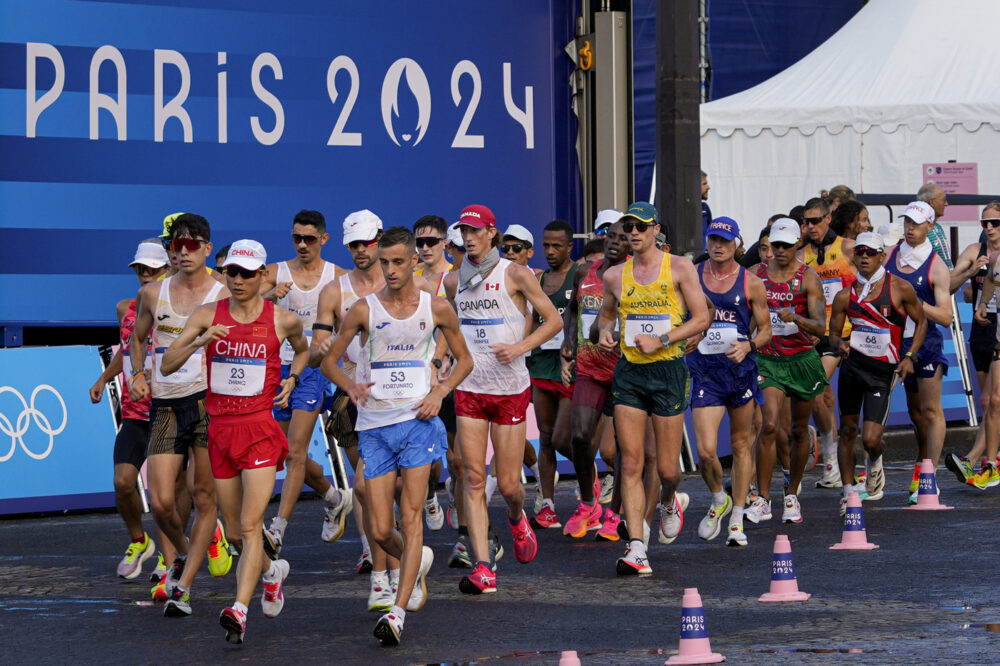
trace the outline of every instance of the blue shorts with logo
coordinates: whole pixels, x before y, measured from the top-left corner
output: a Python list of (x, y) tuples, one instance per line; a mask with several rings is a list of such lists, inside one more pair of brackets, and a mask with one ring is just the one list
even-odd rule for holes
[(691, 405), (693, 409), (705, 407), (720, 406), (733, 409), (743, 406), (752, 400), (762, 405), (763, 395), (758, 382), (758, 368), (755, 355), (748, 355), (741, 364), (734, 363), (722, 355), (714, 355), (707, 357), (693, 352), (687, 356), (691, 381)]
[[(919, 351), (913, 364), (915, 371), (904, 380), (904, 387), (907, 392), (912, 393), (918, 392), (917, 378), (932, 378), (940, 366), (942, 370), (942, 377), (948, 374), (949, 365), (943, 351), (943, 341), (940, 329), (935, 327), (936, 336), (930, 331)], [(903, 357), (909, 351), (912, 344), (912, 338), (903, 338), (900, 347), (900, 353)]]
[[(276, 421), (287, 421), (291, 419), (293, 410), (313, 411), (323, 406), (324, 398), (324, 393), (330, 382), (322, 373), (319, 368), (312, 368), (306, 367), (301, 376), (299, 384), (292, 392), (288, 406), (284, 408), (273, 408), (273, 415)], [(281, 369), (281, 379), (283, 380), (288, 377), (290, 370), (290, 365), (282, 364)]]
[(447, 434), (443, 423), (438, 416), (425, 421), (415, 418), (401, 422), (358, 432), (358, 451), (364, 463), (364, 478), (369, 479), (376, 478), (403, 468), (408, 469), (428, 465), (442, 457), (447, 449)]

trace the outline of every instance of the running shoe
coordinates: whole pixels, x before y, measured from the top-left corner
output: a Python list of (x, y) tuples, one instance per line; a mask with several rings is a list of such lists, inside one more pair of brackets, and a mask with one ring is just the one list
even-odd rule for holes
[(373, 570), (373, 564), (371, 555), (369, 550), (365, 549), (361, 554), (356, 565), (356, 571), (359, 575), (370, 574)]
[(233, 644), (242, 644), (245, 632), (246, 622), (246, 614), (234, 608), (230, 607), (223, 609), (220, 615), (219, 623), (226, 631), (226, 641)]
[(601, 505), (597, 502), (591, 505), (580, 502), (577, 509), (568, 521), (563, 531), (565, 535), (575, 538), (580, 538), (585, 537), (588, 531), (597, 530), (601, 529)]
[(608, 473), (601, 479), (601, 483), (599, 499), (599, 503), (603, 504), (607, 504), (612, 501), (615, 479), (614, 474)]
[(521, 563), (527, 563), (532, 561), (537, 554), (538, 548), (538, 544), (536, 536), (523, 511), (518, 523), (509, 522), (514, 541), (514, 551), (516, 559)]
[[(627, 542), (631, 541), (626, 522), (623, 517), (618, 524), (617, 529), (617, 533), (621, 540)], [(651, 533), (649, 524), (643, 521), (643, 535), (642, 537), (644, 548), (648, 548), (648, 544)]]
[(491, 565), (493, 571), (496, 571), (497, 567), (497, 562), (504, 556), (505, 551), (501, 543), (493, 530), (492, 525), (488, 526), (488, 544), (490, 549)]
[(191, 615), (192, 611), (190, 604), (190, 594), (178, 585), (174, 585), (170, 598), (166, 602), (163, 613), (165, 617), (186, 617)]
[(730, 513), (733, 507), (733, 503), (729, 495), (726, 494), (724, 504), (721, 506), (711, 505), (706, 515), (701, 521), (698, 528), (698, 534), (701, 539), (706, 540), (712, 540), (718, 536), (721, 530), (721, 520)]
[(217, 520), (217, 527), (208, 548), (208, 567), (210, 574), (214, 577), (218, 577), (225, 576), (230, 570), (232, 566), (233, 560), (227, 539), (221, 521)]
[[(347, 515), (353, 511), (353, 493), (351, 489), (339, 490), (339, 501), (334, 504), (326, 504), (323, 525), (321, 533), (321, 539), (326, 542), (334, 542), (341, 538), (345, 530)], [(280, 540), (278, 548), (280, 551)]]
[(770, 501), (758, 495), (754, 500), (746, 511), (744, 517), (755, 524), (772, 519), (771, 505)]
[(971, 477), (975, 475), (974, 468), (971, 461), (967, 458), (959, 456), (954, 453), (950, 453), (945, 458), (945, 464), (946, 468), (954, 473), (958, 481), (963, 484), (967, 484)]
[(847, 497), (841, 496), (840, 500), (839, 513), (840, 517), (844, 517), (846, 515), (847, 503)]
[(986, 468), (982, 471), (988, 474), (986, 485), (987, 488), (995, 487), (1000, 484), (1000, 472), (995, 464), (991, 463), (987, 463)]
[(417, 578), (406, 606), (405, 610), (409, 612), (421, 610), (426, 603), (427, 595), (427, 590), (426, 577), (433, 563), (434, 558), (433, 551), (427, 546), (422, 546), (421, 560)]
[[(534, 505), (534, 513), (537, 514), (542, 511), (544, 499), (542, 493), (540, 479), (536, 479), (535, 487), (536, 493)], [(558, 484), (559, 478), (559, 472), (555, 470), (554, 477), (554, 481), (553, 485), (554, 487)]]
[(283, 593), (283, 583), (287, 579), (290, 568), (289, 563), (283, 559), (274, 561), (273, 566), (277, 571), (277, 576), (270, 580), (266, 573), (262, 578), (263, 591), (261, 601), (264, 616), (269, 619), (277, 617), (283, 609), (284, 600)]
[(675, 492), (673, 501), (670, 506), (664, 506), (661, 502), (658, 506), (660, 517), (660, 526), (658, 532), (658, 541), (662, 544), (671, 544), (679, 535), (683, 525), (683, 513), (686, 509), (689, 503), (689, 497), (686, 493), (680, 492)]
[(803, 521), (801, 513), (801, 508), (796, 496), (797, 495), (787, 495), (784, 499), (784, 505), (782, 517), (782, 522), (787, 523), (800, 523)]
[(169, 598), (166, 592), (166, 574), (165, 572), (151, 589), (151, 598), (154, 603), (161, 603), (166, 602)]
[(390, 610), (395, 600), (395, 596), (392, 592), (388, 574), (387, 572), (381, 572), (377, 574), (373, 572), (371, 576), (371, 583), (370, 592), (368, 600), (368, 610), (371, 612), (386, 612)]
[(452, 529), (457, 530), (459, 527), (458, 515), (457, 511), (453, 506), (449, 506), (445, 511), (446, 520), (448, 524)]
[(628, 576), (632, 575), (641, 576), (646, 576), (651, 575), (652, 571), (646, 556), (640, 556), (629, 547), (624, 557), (618, 559), (616, 563), (616, 571), (619, 576)]
[(552, 507), (546, 502), (541, 510), (531, 519), (531, 525), (538, 529), (546, 529), (563, 527), (557, 515)]
[(816, 428), (811, 424), (808, 425), (809, 445), (809, 453), (804, 471), (810, 471), (815, 468), (819, 458), (818, 451), (818, 434)]
[(450, 506), (455, 506), (455, 497), (453, 491), (453, 481), (451, 475), (446, 479), (445, 484), (446, 491), (449, 496), (449, 502)]
[(157, 552), (158, 557), (156, 566), (151, 573), (150, 580), (151, 583), (157, 583), (161, 582), (167, 571), (162, 552)]
[(268, 528), (262, 529), (263, 539), (263, 545), (265, 553), (270, 560), (274, 561), (279, 558), (282, 545), (282, 537), (279, 531), (276, 530), (273, 525)]
[(463, 539), (461, 535), (454, 546), (447, 565), (451, 568), (474, 568), (468, 547)]
[(620, 516), (608, 507), (605, 512), (601, 527), (595, 538), (596, 541), (619, 541), (618, 527), (621, 522)]
[(875, 470), (870, 469), (866, 475), (865, 488), (866, 495), (863, 499), (869, 501), (876, 501), (882, 499), (884, 495), (885, 479), (883, 467), (879, 467)]
[(167, 573), (165, 579), (165, 589), (168, 599), (172, 598), (174, 588), (178, 583), (183, 574), (186, 562), (187, 555), (177, 555), (175, 559)]
[(394, 613), (390, 612), (379, 618), (374, 629), (374, 635), (382, 646), (398, 646), (400, 642), (400, 638), (403, 628), (403, 620)]
[(480, 563), (476, 567), (469, 575), (465, 576), (460, 580), (459, 587), (460, 591), (467, 594), (487, 594), (496, 592), (496, 574), (488, 567)]
[(424, 511), (424, 516), (425, 522), (429, 530), (434, 531), (441, 530), (444, 524), (445, 519), (444, 512), (435, 494), (433, 497), (425, 502)]
[[(968, 484), (979, 490), (984, 490), (990, 487), (989, 484), (991, 473), (988, 467), (970, 477)], [(912, 497), (916, 497), (917, 493), (914, 493)], [(916, 504), (914, 500), (911, 504)]]
[(141, 574), (142, 564), (156, 553), (155, 544), (148, 534), (144, 532), (143, 536), (144, 541), (139, 543), (131, 542), (127, 548), (125, 555), (119, 563), (117, 567), (117, 575), (124, 579), (133, 579), (137, 577)]
[(743, 529), (742, 525), (731, 524), (729, 527), (728, 533), (726, 541), (726, 546), (731, 547), (742, 547), (747, 545), (748, 541)]
[[(600, 498), (602, 489), (601, 480), (595, 463), (593, 468), (594, 472), (594, 477), (593, 489), (592, 491), (594, 500), (598, 500)], [(583, 501), (579, 486), (579, 484), (575, 490), (575, 497), (578, 502)]]
[(835, 458), (834, 460), (825, 462), (824, 470), (820, 478), (816, 483), (816, 488), (842, 488), (842, 482), (838, 463)]
[(910, 484), (909, 485), (909, 492), (912, 494), (917, 493), (919, 486), (920, 468), (921, 464), (916, 462)]

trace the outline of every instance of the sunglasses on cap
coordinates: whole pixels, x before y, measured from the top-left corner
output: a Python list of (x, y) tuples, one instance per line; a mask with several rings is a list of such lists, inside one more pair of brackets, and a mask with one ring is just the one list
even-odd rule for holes
[(260, 273), (262, 269), (250, 270), (234, 264), (230, 264), (224, 268), (225, 274), (231, 278), (235, 278), (238, 276), (244, 279), (250, 279)]
[(171, 241), (170, 245), (170, 249), (175, 252), (180, 252), (183, 248), (192, 253), (198, 251), (206, 241), (200, 239), (186, 238), (176, 238)]
[(417, 237), (415, 240), (415, 244), (417, 248), (430, 247), (434, 247), (444, 240), (442, 238), (434, 236), (425, 236), (421, 237)]
[(860, 247), (856, 246), (854, 250), (855, 254), (866, 257), (873, 257), (877, 256), (883, 252), (879, 249), (862, 246)]
[(511, 252), (515, 253), (519, 253), (525, 250), (526, 246), (523, 244), (506, 244), (502, 246), (502, 251), (505, 253)]
[(643, 233), (653, 225), (652, 223), (643, 222), (639, 221), (639, 222), (622, 222), (622, 228), (625, 233), (630, 233), (634, 230), (640, 233)]
[(314, 235), (306, 235), (296, 234), (292, 233), (293, 244), (298, 245), (301, 243), (305, 243), (307, 245), (312, 245), (316, 243), (319, 239), (319, 237)]
[(610, 230), (610, 225), (606, 225), (597, 229), (593, 231), (593, 235), (597, 237), (603, 237), (607, 235), (609, 228)]
[(983, 229), (990, 227), (995, 228), (1000, 227), (1000, 218), (994, 218), (990, 219), (983, 219), (980, 221)]
[(362, 247), (368, 248), (373, 246), (378, 243), (378, 237), (367, 241), (359, 240), (353, 241), (347, 244), (348, 248), (352, 250), (356, 250)]
[(778, 241), (771, 241), (770, 244), (771, 248), (785, 250), (793, 248), (795, 244), (786, 243)]

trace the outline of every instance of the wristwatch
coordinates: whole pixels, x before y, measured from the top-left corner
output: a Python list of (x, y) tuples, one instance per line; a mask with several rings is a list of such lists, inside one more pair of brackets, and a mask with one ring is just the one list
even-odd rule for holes
[(914, 353), (911, 351), (909, 351), (904, 354), (904, 358), (908, 358), (912, 361), (914, 358)]
[(669, 347), (671, 343), (669, 337), (669, 333), (659, 336), (659, 339), (664, 348)]
[(442, 360), (438, 358), (433, 358), (431, 361), (432, 365), (437, 369), (440, 370), (443, 364)]
[(756, 353), (758, 349), (757, 346), (753, 340), (748, 340), (750, 348), (750, 353)]
[(289, 373), (288, 378), (294, 379), (296, 389), (299, 385), (300, 381), (300, 377), (298, 374), (294, 373)]

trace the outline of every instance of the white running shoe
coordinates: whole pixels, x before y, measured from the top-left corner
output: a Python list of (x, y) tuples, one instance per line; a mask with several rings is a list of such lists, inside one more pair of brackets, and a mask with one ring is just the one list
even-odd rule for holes
[(660, 517), (660, 527), (658, 531), (658, 541), (663, 544), (670, 544), (678, 537), (683, 525), (683, 513), (689, 503), (689, 497), (686, 493), (680, 492), (675, 492), (674, 501), (671, 506), (664, 506), (661, 502), (658, 506)]
[(266, 574), (262, 577), (263, 589), (261, 602), (264, 615), (268, 618), (274, 618), (278, 616), (282, 610), (284, 602), (283, 591), (283, 584), (289, 573), (290, 567), (288, 562), (282, 558), (273, 562), (273, 567), (277, 569), (278, 574), (271, 581)]
[(731, 512), (733, 503), (729, 495), (726, 495), (724, 504), (720, 507), (719, 506), (711, 505), (706, 515), (701, 521), (699, 525), (698, 532), (699, 537), (704, 540), (712, 540), (718, 536), (721, 530), (721, 520)]
[(836, 460), (831, 461), (826, 461), (823, 473), (821, 477), (816, 483), (816, 488), (842, 488), (842, 484), (839, 466)]
[(748, 544), (747, 538), (741, 525), (732, 524), (729, 527), (728, 533), (726, 541), (726, 545), (730, 547), (742, 547)]
[(437, 531), (443, 528), (445, 518), (444, 511), (438, 501), (436, 494), (432, 498), (426, 501), (424, 509), (424, 514), (425, 522), (429, 530)]
[(771, 502), (758, 495), (754, 500), (746, 511), (744, 517), (755, 524), (772, 519)]
[(421, 610), (425, 603), (427, 598), (427, 592), (426, 577), (433, 563), (434, 558), (433, 551), (427, 546), (423, 546), (422, 549), (420, 566), (414, 586), (406, 606), (405, 610), (409, 612)]
[(801, 513), (801, 508), (796, 496), (794, 495), (787, 495), (784, 499), (784, 507), (782, 517), (782, 521), (785, 523), (800, 523), (803, 521)]
[(865, 489), (868, 495), (864, 499), (868, 501), (876, 501), (882, 499), (884, 495), (885, 479), (884, 470), (880, 463), (875, 470), (869, 466), (866, 476), (866, 485)]
[(603, 504), (607, 504), (611, 502), (613, 495), (615, 476), (610, 473), (601, 478), (601, 492), (599, 500), (599, 503)]
[(327, 504), (325, 511), (324, 523), (322, 528), (321, 537), (324, 542), (333, 542), (339, 539), (343, 535), (345, 528), (347, 515), (351, 513), (353, 509), (353, 491), (350, 489), (339, 491), (339, 502), (333, 505)]
[(382, 572), (376, 573), (372, 571), (371, 578), (371, 586), (368, 601), (368, 610), (372, 612), (387, 612), (391, 609), (395, 601), (395, 597), (392, 592), (388, 572)]
[(377, 622), (374, 633), (380, 644), (384, 646), (399, 646), (401, 634), (403, 629), (403, 620), (394, 613), (390, 612), (382, 616)]

